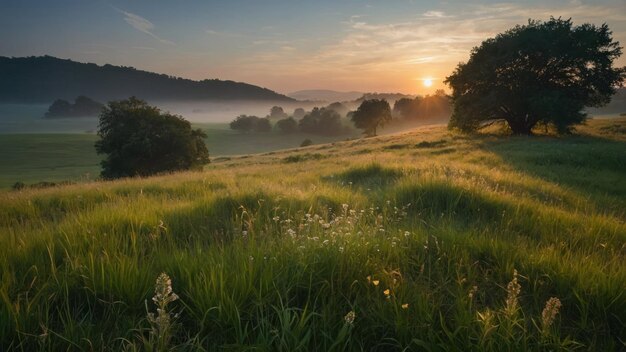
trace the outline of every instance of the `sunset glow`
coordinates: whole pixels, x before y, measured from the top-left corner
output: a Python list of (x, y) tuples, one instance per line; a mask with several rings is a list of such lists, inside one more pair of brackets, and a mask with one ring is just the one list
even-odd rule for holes
[(431, 87), (433, 84), (433, 80), (429, 78), (427, 78), (423, 80), (423, 85), (426, 87)]
[[(10, 1), (3, 6), (0, 17), (4, 30), (0, 31), (0, 56), (26, 56), (46, 54), (78, 61), (125, 66), (198, 80), (215, 78), (247, 82), (285, 93), (306, 89), (330, 89), (342, 91), (399, 92), (409, 94), (420, 94), (439, 89), (448, 89), (440, 78), (428, 84), (424, 77), (446, 78), (459, 63), (467, 60), (471, 49), (483, 41), (513, 26), (526, 23), (529, 18), (546, 20), (551, 16), (573, 19), (575, 23), (607, 23), (613, 31), (616, 40), (626, 44), (626, 22), (624, 15), (623, 0), (607, 0), (592, 2), (549, 0), (529, 6), (512, 2), (493, 3), (452, 1), (439, 3), (416, 1), (393, 1), (383, 3), (371, 1), (328, 1), (295, 2), (282, 0), (256, 1), (189, 1), (182, 5), (175, 2), (144, 0), (77, 1), (63, 0), (61, 6), (56, 2), (37, 0), (28, 2)], [(619, 66), (626, 65), (626, 60), (623, 56), (615, 63)]]

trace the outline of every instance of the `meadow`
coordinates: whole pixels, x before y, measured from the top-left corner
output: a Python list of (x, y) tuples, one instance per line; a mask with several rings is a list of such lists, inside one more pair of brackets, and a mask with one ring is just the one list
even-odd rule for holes
[(90, 182), (38, 190), (0, 191), (0, 344), (4, 350), (27, 351), (77, 350), (112, 351), (164, 350), (197, 351), (238, 350), (273, 351), (430, 351), (625, 350), (626, 338), (626, 118), (591, 121), (572, 136), (508, 137), (496, 132), (468, 136), (446, 130), (444, 126), (429, 126), (391, 135), (215, 160), (202, 171), (106, 182)]
[[(94, 146), (98, 136), (93, 133), (8, 133), (0, 135), (0, 184), (0, 188), (8, 188), (17, 182), (32, 184), (40, 182), (81, 182), (97, 179), (99, 175), (101, 156), (97, 155)], [(275, 131), (268, 133), (244, 133), (230, 130), (227, 123), (195, 123), (193, 128), (200, 128), (207, 134), (206, 143), (212, 158), (218, 159), (235, 155), (267, 152), (275, 150), (298, 147), (306, 139), (310, 139), (316, 144), (332, 142), (358, 136), (357, 131), (352, 134), (335, 136), (322, 136), (303, 133), (285, 134)]]

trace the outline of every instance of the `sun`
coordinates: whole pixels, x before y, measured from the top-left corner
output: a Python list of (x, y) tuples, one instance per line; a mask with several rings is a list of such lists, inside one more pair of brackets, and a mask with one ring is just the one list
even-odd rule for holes
[(426, 87), (431, 87), (433, 83), (433, 80), (430, 78), (425, 78), (427, 79), (423, 79), (423, 85)]

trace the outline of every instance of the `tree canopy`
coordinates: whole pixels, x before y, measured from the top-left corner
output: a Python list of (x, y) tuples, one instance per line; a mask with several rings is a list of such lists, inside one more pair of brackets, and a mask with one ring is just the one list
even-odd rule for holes
[(292, 117), (290, 117), (277, 121), (276, 126), (282, 133), (293, 133), (297, 132), (298, 128), (298, 124), (296, 120)]
[(261, 118), (256, 116), (238, 115), (235, 120), (231, 121), (229, 125), (231, 129), (246, 132), (254, 131), (255, 132), (270, 132), (272, 128), (269, 118)]
[(312, 111), (306, 114), (299, 122), (299, 127), (301, 132), (323, 135), (338, 135), (346, 132), (346, 128), (342, 124), (340, 115), (332, 109), (314, 107)]
[(363, 101), (356, 111), (352, 114), (351, 119), (357, 128), (362, 129), (367, 136), (375, 136), (377, 128), (391, 121), (392, 117), (389, 103), (383, 99), (372, 99)]
[(102, 161), (102, 168), (101, 177), (108, 179), (136, 176), (146, 176), (160, 173), (201, 168), (205, 164), (209, 162), (209, 154), (203, 139), (207, 136), (199, 129), (192, 129), (191, 124), (180, 116), (160, 111), (158, 108), (148, 105), (145, 101), (132, 97), (126, 100), (109, 102), (103, 109), (100, 115), (98, 135), (100, 137), (95, 146), (98, 153), (107, 155), (106, 159)]
[(75, 100), (75, 104), (72, 104), (67, 101), (62, 99), (58, 99), (53, 102), (43, 117), (50, 118), (79, 117), (97, 116), (100, 112), (102, 110), (103, 104), (102, 104), (84, 96), (78, 96)]
[(626, 69), (613, 67), (613, 61), (623, 53), (618, 43), (612, 39), (612, 33), (606, 24), (599, 26), (588, 24), (573, 26), (571, 19), (550, 18), (547, 22), (530, 20), (527, 25), (517, 26), (484, 42), (472, 50), (469, 61), (458, 65), (455, 71), (445, 81), (452, 89), (453, 112), (449, 126), (468, 131), (472, 131), (491, 121), (504, 120), (514, 134), (529, 134), (538, 123), (555, 126), (559, 132), (568, 132), (572, 125), (583, 122), (586, 117), (584, 107), (599, 107), (608, 103), (618, 87), (625, 81)]

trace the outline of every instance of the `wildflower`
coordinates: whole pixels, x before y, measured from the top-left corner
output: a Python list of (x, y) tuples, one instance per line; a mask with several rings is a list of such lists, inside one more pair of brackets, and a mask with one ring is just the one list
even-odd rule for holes
[(273, 221), (277, 222), (281, 219), (280, 218), (279, 216), (275, 216), (271, 219), (273, 219)]
[(518, 275), (517, 270), (514, 269), (513, 278), (507, 285), (507, 290), (506, 309), (510, 314), (514, 313), (517, 309), (518, 305), (518, 297), (521, 291), (521, 286), (518, 282), (517, 275)]
[(410, 236), (410, 232), (409, 231), (405, 231), (404, 234), (405, 237), (409, 237)]
[(406, 310), (407, 308), (408, 310), (409, 304), (407, 303), (404, 304), (403, 305), (402, 303), (401, 308)]
[(380, 282), (379, 280), (372, 280), (372, 284), (375, 286), (378, 286)]
[(246, 237), (248, 235), (248, 231), (244, 231), (246, 230), (242, 231), (242, 237)]
[(163, 346), (167, 345), (171, 336), (171, 320), (177, 316), (171, 315), (167, 310), (167, 306), (172, 302), (178, 299), (178, 296), (173, 292), (170, 278), (166, 273), (162, 273), (156, 278), (155, 289), (155, 294), (152, 299), (157, 307), (157, 313), (148, 313), (147, 318), (152, 326), (152, 330), (150, 334), (152, 339), (155, 339)]
[(342, 207), (344, 211), (347, 211), (349, 207), (349, 205), (347, 204), (342, 204)]
[(344, 320), (347, 324), (351, 325), (353, 324), (356, 317), (356, 315), (354, 311), (350, 311), (344, 316)]
[(344, 248), (345, 247), (341, 246), (338, 248), (339, 252), (343, 253), (344, 249)]
[(287, 229), (287, 234), (292, 237), (295, 237), (296, 236), (296, 232), (292, 229)]
[(543, 331), (546, 332), (550, 327), (553, 323), (562, 305), (560, 300), (555, 297), (551, 297), (546, 303), (544, 310), (542, 312), (542, 323)]
[(382, 292), (387, 296), (388, 299), (390, 295), (390, 289), (387, 289)]
[(477, 286), (473, 286), (470, 290), (468, 294), (469, 299), (471, 300), (477, 292), (478, 288)]
[(329, 244), (329, 240), (325, 240), (321, 243), (324, 245), (328, 245)]
[(368, 275), (366, 278), (369, 284), (370, 282), (371, 284), (371, 276)]

